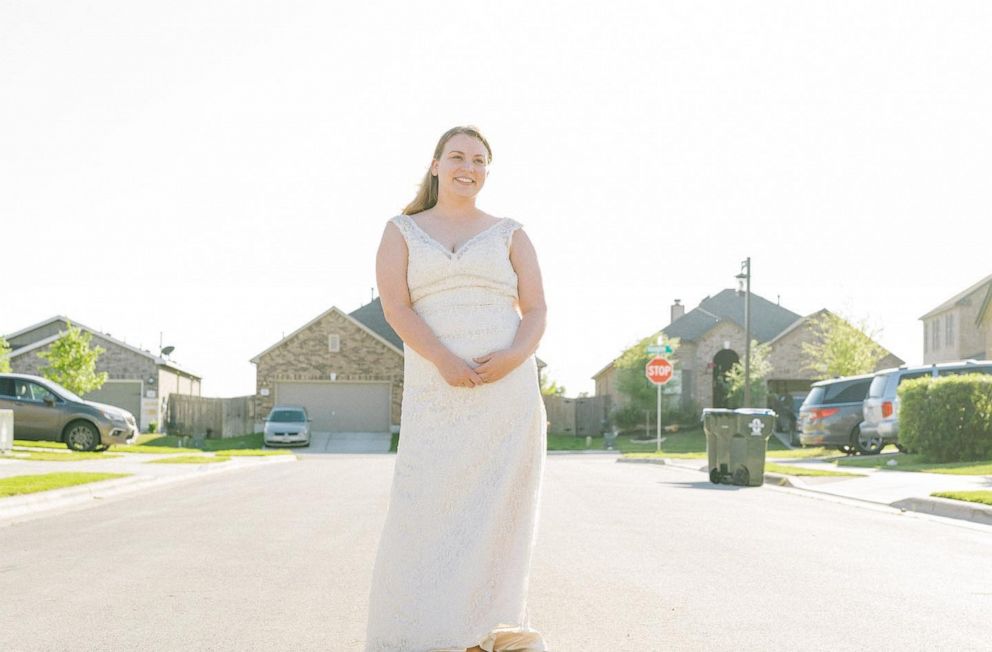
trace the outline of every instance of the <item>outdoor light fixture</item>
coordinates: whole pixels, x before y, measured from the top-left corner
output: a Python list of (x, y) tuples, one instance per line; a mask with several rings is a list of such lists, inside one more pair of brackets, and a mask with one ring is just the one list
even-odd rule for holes
[(734, 277), (738, 280), (738, 294), (743, 293), (745, 298), (744, 308), (745, 334), (744, 397), (744, 403), (743, 407), (747, 408), (751, 407), (750, 394), (750, 344), (751, 340), (750, 329), (750, 292), (751, 270), (751, 260), (748, 256), (741, 264), (741, 270), (739, 274)]

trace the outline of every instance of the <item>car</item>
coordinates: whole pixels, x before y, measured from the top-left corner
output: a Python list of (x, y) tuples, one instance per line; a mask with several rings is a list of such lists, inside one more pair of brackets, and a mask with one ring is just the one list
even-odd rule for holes
[(865, 436), (860, 427), (863, 417), (862, 406), (873, 378), (871, 374), (843, 377), (815, 382), (799, 410), (799, 441), (802, 446), (823, 446), (834, 447), (846, 453), (877, 454), (883, 447), (880, 442)]
[(917, 366), (904, 366), (877, 371), (874, 376), (869, 389), (868, 396), (864, 402), (862, 431), (868, 436), (877, 438), (886, 443), (892, 443), (904, 450), (898, 439), (899, 424), (898, 420), (899, 406), (898, 387), (907, 380), (923, 377), (934, 377), (975, 373), (992, 374), (992, 360), (964, 360), (951, 362)]
[(0, 373), (0, 409), (12, 409), (14, 416), (14, 438), (26, 440), (52, 440), (64, 442), (69, 449), (77, 451), (103, 451), (113, 444), (132, 444), (139, 433), (134, 416), (129, 411), (113, 406), (83, 399), (59, 384), (39, 376), (24, 374)]
[(311, 441), (311, 432), (310, 428), (311, 420), (305, 407), (294, 405), (276, 405), (270, 412), (264, 424), (263, 446), (296, 445), (309, 446)]

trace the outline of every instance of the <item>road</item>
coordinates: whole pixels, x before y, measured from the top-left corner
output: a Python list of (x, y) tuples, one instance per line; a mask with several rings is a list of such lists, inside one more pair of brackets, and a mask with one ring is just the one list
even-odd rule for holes
[[(992, 606), (992, 528), (837, 500), (827, 500), (779, 487), (743, 488), (710, 485), (702, 473), (662, 466), (615, 463), (611, 455), (549, 455), (529, 600), (532, 624), (544, 632), (553, 652), (741, 649), (882, 650), (988, 649), (987, 618)], [(306, 455), (302, 461), (212, 477), (0, 528), (0, 650), (362, 650), (370, 571), (386, 505), (393, 455)]]

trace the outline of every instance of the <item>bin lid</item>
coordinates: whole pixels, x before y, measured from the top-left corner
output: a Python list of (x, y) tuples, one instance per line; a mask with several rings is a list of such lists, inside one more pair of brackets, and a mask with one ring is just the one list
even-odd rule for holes
[(739, 408), (732, 411), (737, 414), (748, 415), (771, 416), (776, 416), (776, 414), (773, 410), (764, 408)]
[(719, 408), (704, 408), (703, 413), (705, 415), (709, 414), (722, 415), (730, 415), (735, 413), (735, 411), (731, 409)]

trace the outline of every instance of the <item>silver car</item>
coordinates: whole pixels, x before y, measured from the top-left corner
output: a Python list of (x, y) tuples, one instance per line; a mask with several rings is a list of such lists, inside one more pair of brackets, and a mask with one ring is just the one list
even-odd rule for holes
[(62, 441), (73, 451), (104, 451), (112, 444), (129, 444), (134, 442), (139, 432), (133, 414), (118, 407), (85, 400), (58, 384), (42, 377), (24, 374), (0, 373), (0, 409), (11, 409), (14, 414), (14, 439)]
[(311, 433), (310, 428), (311, 420), (305, 408), (301, 406), (289, 405), (277, 405), (271, 411), (265, 421), (263, 439), (263, 445), (267, 446), (288, 445), (296, 445), (309, 446), (311, 439)]
[(967, 360), (922, 366), (892, 368), (877, 372), (873, 378), (863, 405), (863, 422), (860, 429), (868, 436), (876, 437), (887, 443), (894, 443), (902, 450), (898, 442), (899, 423), (898, 419), (899, 407), (898, 386), (904, 381), (915, 378), (980, 373), (992, 374), (992, 361)]

